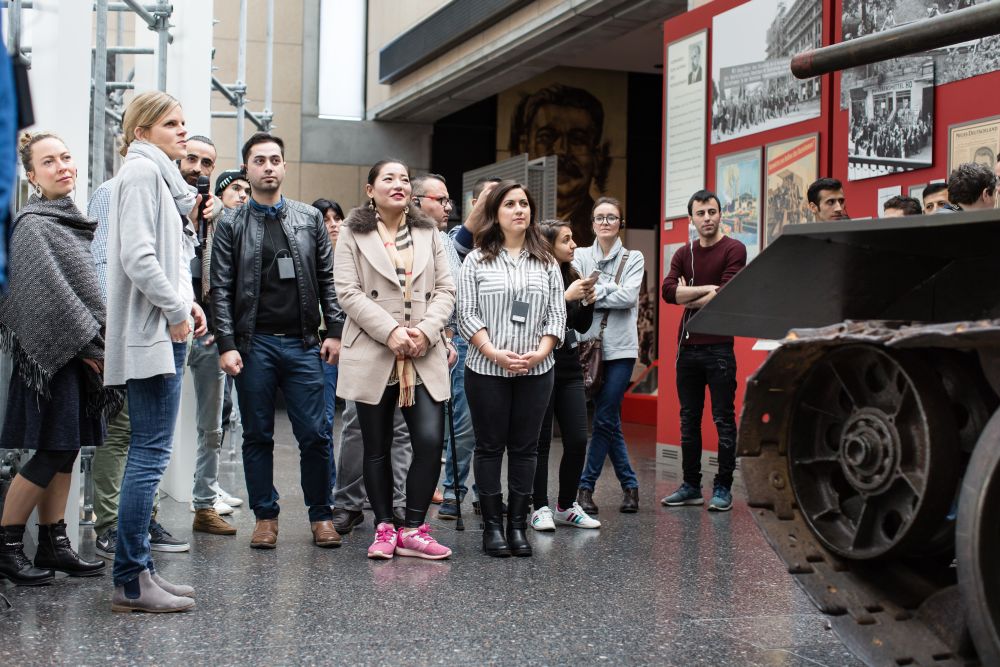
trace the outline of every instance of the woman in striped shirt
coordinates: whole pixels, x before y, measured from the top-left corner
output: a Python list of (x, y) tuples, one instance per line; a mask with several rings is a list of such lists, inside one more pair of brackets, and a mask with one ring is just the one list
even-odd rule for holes
[[(466, 366), (465, 387), (476, 436), (474, 466), (485, 526), (482, 548), (490, 556), (531, 556), (532, 550), (526, 538), (528, 508), (533, 487), (538, 435), (553, 386), (553, 351), (562, 341), (566, 319), (562, 277), (536, 222), (536, 208), (526, 188), (512, 181), (502, 181), (491, 191), (485, 204), (485, 223), (476, 236), (476, 249), (465, 259), (459, 284), (458, 313), (460, 332), (470, 343)], [(501, 522), (502, 489), (500, 479), (503, 453), (507, 450), (509, 509), (505, 536)]]

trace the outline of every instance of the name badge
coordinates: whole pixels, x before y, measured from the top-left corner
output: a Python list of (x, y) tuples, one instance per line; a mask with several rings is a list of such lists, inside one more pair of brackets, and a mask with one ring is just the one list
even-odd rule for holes
[(511, 321), (518, 323), (525, 323), (529, 312), (530, 304), (525, 301), (515, 300), (512, 305), (511, 314)]
[(295, 279), (295, 271), (293, 259), (290, 257), (282, 257), (277, 259), (279, 274), (279, 278), (282, 280)]

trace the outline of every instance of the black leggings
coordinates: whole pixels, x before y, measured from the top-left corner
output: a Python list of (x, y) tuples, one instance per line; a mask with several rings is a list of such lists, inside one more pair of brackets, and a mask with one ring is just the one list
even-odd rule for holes
[(564, 509), (570, 508), (576, 497), (578, 484), (585, 464), (588, 436), (588, 419), (585, 393), (582, 376), (566, 380), (557, 380), (553, 388), (552, 395), (543, 419), (538, 441), (536, 469), (534, 479), (533, 505), (535, 509), (548, 505), (548, 460), (552, 436), (553, 414), (558, 421), (561, 433), (563, 452), (559, 467), (558, 507)]
[(19, 470), (19, 474), (32, 483), (42, 488), (47, 488), (57, 473), (72, 473), (79, 450), (37, 450), (32, 458)]
[(551, 369), (544, 374), (512, 377), (504, 377), (479, 374), (466, 367), (465, 372), (465, 388), (476, 438), (474, 465), (476, 483), (481, 494), (493, 495), (502, 493), (501, 474), (503, 455), (506, 450), (508, 461), (508, 493), (530, 496), (535, 472), (537, 443), (545, 409), (552, 392), (554, 373)]
[[(406, 496), (405, 527), (418, 528), (423, 523), (440, 475), (444, 430), (444, 404), (434, 400), (423, 385), (417, 385), (414, 405), (400, 409), (410, 433), (413, 455), (406, 482)], [(393, 424), (399, 393), (399, 384), (387, 386), (380, 403), (373, 405), (356, 402), (357, 412), (364, 448), (363, 476), (368, 496), (375, 514), (376, 523), (392, 523), (393, 477), (390, 452), (394, 433)]]

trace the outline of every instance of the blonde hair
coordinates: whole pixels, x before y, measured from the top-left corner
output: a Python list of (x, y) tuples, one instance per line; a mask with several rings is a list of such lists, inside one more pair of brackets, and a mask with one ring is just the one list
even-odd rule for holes
[(129, 146), (135, 139), (135, 130), (140, 128), (144, 129), (153, 126), (177, 106), (179, 106), (179, 102), (169, 94), (159, 91), (149, 91), (135, 97), (124, 111), (122, 122), (122, 128), (123, 132), (122, 145), (119, 152), (122, 157), (126, 156)]
[(51, 132), (45, 131), (39, 132), (23, 132), (19, 138), (18, 151), (21, 162), (25, 172), (33, 171), (32, 160), (32, 154), (33, 146), (40, 141), (49, 138), (54, 138), (65, 144), (61, 137)]

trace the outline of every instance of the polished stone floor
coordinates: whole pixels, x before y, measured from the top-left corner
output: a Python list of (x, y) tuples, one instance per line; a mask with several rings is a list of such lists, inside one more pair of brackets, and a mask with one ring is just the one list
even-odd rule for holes
[[(193, 612), (169, 615), (111, 614), (111, 578), (60, 579), (52, 586), (36, 589), (0, 586), (15, 608), (0, 615), (0, 665), (381, 665), (577, 665), (581, 664), (853, 667), (857, 665), (780, 564), (756, 528), (739, 491), (733, 512), (713, 515), (699, 508), (665, 509), (657, 500), (677, 486), (677, 472), (656, 465), (653, 429), (630, 426), (627, 433), (641, 486), (641, 512), (631, 516), (616, 512), (620, 493), (609, 464), (595, 494), (604, 526), (598, 531), (560, 528), (553, 534), (532, 533), (535, 558), (495, 560), (481, 554), (478, 521), (469, 517), (466, 532), (456, 533), (453, 523), (430, 519), (438, 539), (455, 550), (450, 561), (430, 562), (407, 559), (373, 562), (364, 557), (372, 535), (370, 519), (334, 551), (312, 547), (298, 477), (297, 453), (287, 420), (281, 417), (276, 438), (277, 480), (283, 499), (279, 546), (275, 551), (253, 551), (247, 547), (254, 519), (244, 507), (231, 518), (240, 531), (234, 538), (191, 533), (188, 506), (164, 498), (161, 521), (178, 536), (193, 537), (190, 554), (156, 554), (158, 568), (167, 579), (196, 586), (198, 604)], [(225, 462), (222, 483), (231, 493), (244, 491), (239, 463)], [(558, 445), (554, 445), (550, 490), (554, 494)], [(93, 554), (93, 533), (88, 530), (81, 551)]]

